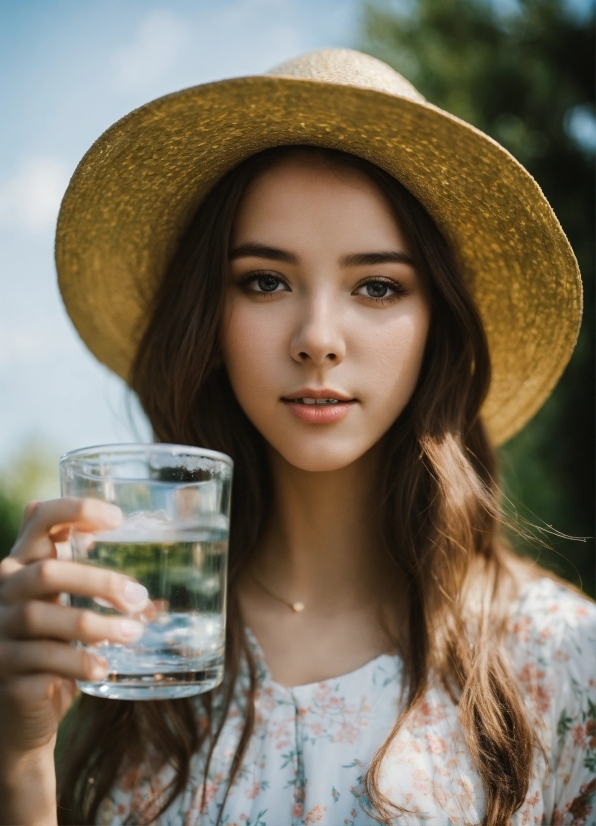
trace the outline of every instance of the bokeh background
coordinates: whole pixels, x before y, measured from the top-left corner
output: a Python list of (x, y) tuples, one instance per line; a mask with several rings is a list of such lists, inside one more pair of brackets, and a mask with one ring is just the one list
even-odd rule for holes
[(81, 446), (116, 441), (151, 440), (150, 429), (123, 384), (85, 352), (60, 303), (53, 262), (53, 233), (60, 200), (78, 160), (104, 129), (133, 108), (170, 91), (221, 78), (262, 72), (299, 53), (324, 46), (351, 46), (378, 56), (402, 72), (429, 100), (476, 125), (507, 147), (535, 176), (553, 206), (576, 252), (584, 278), (586, 310), (577, 349), (556, 391), (533, 421), (500, 451), (508, 509), (531, 536), (512, 538), (518, 549), (594, 595), (594, 158), (596, 143), (594, 107), (594, 0), (226, 0), (0, 0), (0, 465), (0, 557), (9, 551), (16, 535), (23, 505), (30, 499), (59, 495), (57, 465), (61, 453)]

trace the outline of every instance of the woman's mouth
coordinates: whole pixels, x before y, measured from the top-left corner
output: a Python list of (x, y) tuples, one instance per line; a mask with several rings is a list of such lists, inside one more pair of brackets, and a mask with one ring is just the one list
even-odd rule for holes
[(306, 391), (303, 396), (295, 393), (281, 399), (285, 406), (301, 421), (314, 424), (330, 424), (344, 418), (349, 412), (352, 406), (356, 404), (356, 399), (350, 399), (341, 394), (334, 394), (323, 391), (316, 391), (309, 395)]
[(338, 404), (340, 400), (333, 398), (325, 398), (319, 399), (305, 397), (287, 401), (292, 401), (296, 403), (303, 404), (313, 405), (314, 404)]

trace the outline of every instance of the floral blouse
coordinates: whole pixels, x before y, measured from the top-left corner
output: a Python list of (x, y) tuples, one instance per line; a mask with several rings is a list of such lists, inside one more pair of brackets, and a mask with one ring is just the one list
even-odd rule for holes
[[(240, 772), (229, 793), (220, 823), (227, 826), (373, 826), (374, 821), (362, 781), (372, 758), (392, 730), (398, 714), (402, 669), (399, 657), (384, 654), (353, 672), (317, 683), (287, 688), (272, 680), (257, 642), (248, 632), (259, 670), (254, 732)], [(526, 586), (512, 614), (509, 643), (514, 670), (528, 707), (540, 722), (550, 766), (538, 753), (526, 800), (512, 819), (512, 826), (531, 824), (582, 826), (596, 823), (596, 605), (545, 577)], [(468, 826), (481, 823), (486, 805), (481, 781), (464, 743), (455, 705), (438, 685), (431, 687), (422, 703), (392, 743), (381, 767), (380, 788), (388, 797), (411, 812), (392, 821), (395, 826)], [(212, 758), (206, 789), (206, 807), (200, 812), (205, 754), (196, 754), (188, 787), (156, 822), (161, 826), (216, 826), (242, 721), (242, 699), (248, 680), (245, 668), (237, 683), (236, 697)], [(135, 811), (155, 792), (165, 787), (172, 776), (164, 769), (157, 778), (137, 768), (124, 775), (100, 808), (97, 822), (103, 826), (135, 822)]]

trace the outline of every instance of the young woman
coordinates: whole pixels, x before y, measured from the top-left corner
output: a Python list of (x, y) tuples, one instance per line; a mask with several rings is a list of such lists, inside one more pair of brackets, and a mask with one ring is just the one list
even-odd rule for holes
[(157, 101), (113, 127), (85, 157), (65, 198), (58, 230), (57, 261), (65, 303), (90, 349), (135, 389), (159, 440), (221, 449), (235, 458), (226, 676), (222, 687), (193, 699), (140, 703), (78, 697), (62, 748), (57, 797), (53, 755), (58, 725), (75, 698), (74, 679), (101, 678), (106, 664), (69, 645), (72, 640), (127, 642), (127, 624), (60, 604), (61, 591), (102, 597), (124, 607), (139, 597), (125, 578), (57, 559), (56, 546), (76, 523), (95, 531), (118, 523), (115, 508), (98, 501), (68, 499), (29, 505), (14, 552), (2, 563), (0, 587), (1, 823), (145, 823), (250, 826), (370, 824), (585, 824), (591, 821), (596, 755), (594, 655), (596, 609), (587, 599), (509, 553), (503, 536), (493, 439), (500, 442), (521, 427), (546, 398), (571, 353), (579, 317), (579, 282), (573, 255), (538, 187), (505, 151), (477, 131), (431, 106), (388, 67), (358, 53), (332, 50), (302, 57), (270, 76), (211, 84)]

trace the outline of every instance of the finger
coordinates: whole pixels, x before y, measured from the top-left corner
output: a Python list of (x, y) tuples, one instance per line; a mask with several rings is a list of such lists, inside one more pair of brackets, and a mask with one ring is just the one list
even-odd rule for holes
[(39, 500), (33, 500), (28, 503), (24, 509), (23, 516), (17, 539), (21, 536), (26, 527), (30, 522), (34, 512), (39, 504)]
[(33, 674), (14, 678), (10, 682), (0, 683), (0, 696), (4, 702), (10, 700), (13, 708), (16, 706), (30, 713), (31, 708), (46, 701), (54, 696), (60, 679), (52, 674)]
[(6, 604), (56, 596), (62, 592), (93, 598), (102, 598), (118, 609), (128, 613), (141, 611), (147, 605), (148, 595), (145, 587), (126, 576), (102, 567), (79, 563), (52, 559), (45, 559), (24, 566), (11, 576), (6, 577), (0, 583), (0, 602)]
[(122, 513), (118, 507), (98, 499), (73, 497), (46, 501), (35, 504), (21, 534), (10, 554), (26, 562), (50, 556), (56, 556), (52, 540), (63, 541), (70, 526), (76, 526), (82, 531), (91, 533), (104, 530), (112, 530), (122, 523)]
[(8, 556), (0, 561), (0, 583), (9, 576), (11, 576), (24, 567), (23, 563), (18, 560), (14, 557)]
[(79, 641), (90, 644), (106, 640), (117, 643), (127, 644), (139, 640), (145, 630), (143, 623), (128, 618), (108, 617), (89, 610), (84, 610), (37, 601), (21, 602), (0, 610), (0, 637), (14, 639), (32, 639), (49, 638), (67, 641)]
[(41, 673), (78, 680), (103, 680), (108, 672), (107, 663), (102, 658), (83, 649), (69, 644), (50, 640), (20, 641), (4, 641), (0, 642), (0, 680), (5, 680), (13, 675), (28, 673)]
[(27, 714), (31, 714), (32, 709), (58, 697), (60, 706), (70, 706), (78, 690), (75, 682), (70, 679), (63, 679), (53, 674), (43, 673), (39, 674), (35, 673), (13, 677), (8, 681), (0, 684), (0, 702), (9, 701), (13, 710), (18, 709)]

